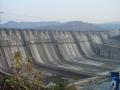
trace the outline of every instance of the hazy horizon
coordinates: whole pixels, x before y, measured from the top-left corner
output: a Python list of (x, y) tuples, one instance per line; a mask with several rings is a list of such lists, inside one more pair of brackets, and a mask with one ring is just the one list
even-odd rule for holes
[(32, 22), (49, 21), (57, 21), (61, 22), (76, 21), (81, 21), (91, 23), (99, 23), (116, 22), (120, 22), (120, 0), (58, 0), (37, 0), (0, 0), (0, 12), (4, 12), (4, 14), (1, 14), (1, 18), (3, 22), (9, 21), (26, 22)]

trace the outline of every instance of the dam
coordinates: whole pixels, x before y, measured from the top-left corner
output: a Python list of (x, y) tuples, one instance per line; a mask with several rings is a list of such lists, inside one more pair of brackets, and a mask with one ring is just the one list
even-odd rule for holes
[(51, 70), (72, 74), (86, 76), (94, 76), (105, 75), (109, 74), (110, 71), (115, 70), (119, 70), (120, 66), (120, 40), (113, 37), (119, 37), (120, 33), (120, 31), (119, 30), (99, 31), (58, 31), (52, 30), (54, 31), (27, 29), (12, 29), (0, 28), (0, 72), (12, 73), (11, 72), (10, 64), (11, 66), (12, 61), (14, 52), (18, 51), (22, 52), (24, 63), (26, 59), (26, 57), (31, 56), (33, 61), (34, 66), (36, 66), (42, 68), (48, 68)]

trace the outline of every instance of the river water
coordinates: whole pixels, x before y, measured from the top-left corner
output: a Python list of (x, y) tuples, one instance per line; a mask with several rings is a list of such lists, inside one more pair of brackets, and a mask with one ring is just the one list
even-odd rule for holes
[(107, 81), (100, 84), (88, 86), (86, 89), (83, 90), (112, 90), (111, 86), (111, 82), (109, 81)]

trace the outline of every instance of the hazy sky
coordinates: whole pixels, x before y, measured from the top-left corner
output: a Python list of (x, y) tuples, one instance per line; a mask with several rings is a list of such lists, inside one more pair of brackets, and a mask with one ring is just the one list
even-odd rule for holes
[(4, 11), (5, 12), (2, 16), (2, 20), (6, 21), (10, 20), (23, 21), (73, 21), (77, 20), (78, 21), (82, 21), (96, 23), (113, 22), (120, 22), (120, 0), (0, 0), (0, 11)]

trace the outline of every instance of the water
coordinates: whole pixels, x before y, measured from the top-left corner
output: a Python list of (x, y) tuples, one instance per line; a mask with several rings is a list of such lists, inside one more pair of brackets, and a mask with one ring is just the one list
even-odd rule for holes
[[(111, 82), (109, 81), (107, 81), (100, 84), (94, 85), (92, 85), (90, 86), (83, 90), (112, 90), (111, 87)], [(120, 88), (120, 87), (119, 86), (119, 88)]]
[(90, 90), (110, 90), (110, 87), (111, 83), (109, 82), (106, 82), (102, 83), (98, 85), (92, 85), (87, 89)]

